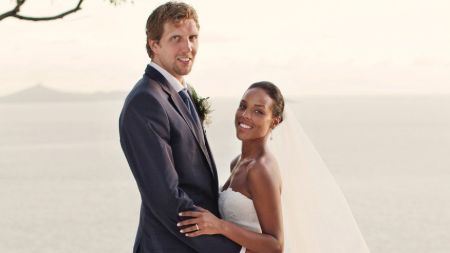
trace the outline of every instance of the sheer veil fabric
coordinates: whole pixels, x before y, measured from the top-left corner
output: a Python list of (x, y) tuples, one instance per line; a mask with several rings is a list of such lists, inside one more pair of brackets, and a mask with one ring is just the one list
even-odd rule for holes
[(284, 120), (272, 133), (272, 139), (268, 143), (278, 162), (283, 181), (282, 200), (285, 237), (285, 252), (290, 253), (369, 253), (369, 250), (353, 216), (350, 208), (341, 190), (325, 164), (303, 130), (291, 108), (285, 107)]

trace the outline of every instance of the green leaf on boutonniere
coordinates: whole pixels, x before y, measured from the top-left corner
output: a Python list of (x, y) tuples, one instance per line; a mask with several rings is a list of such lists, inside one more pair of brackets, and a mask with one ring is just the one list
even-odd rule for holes
[(189, 86), (189, 91), (190, 91), (193, 102), (198, 112), (200, 120), (201, 120), (202, 124), (207, 123), (205, 124), (210, 124), (211, 122), (209, 115), (212, 111), (210, 102), (208, 101), (209, 97), (205, 97), (205, 98), (199, 96), (198, 94), (192, 86)]

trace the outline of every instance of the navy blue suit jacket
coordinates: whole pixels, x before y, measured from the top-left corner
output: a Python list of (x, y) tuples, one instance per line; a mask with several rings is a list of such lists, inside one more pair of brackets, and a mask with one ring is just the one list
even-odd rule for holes
[(133, 252), (172, 253), (236, 253), (240, 251), (240, 246), (220, 235), (204, 236), (190, 238), (180, 233), (176, 225), (180, 220), (178, 212), (188, 210), (196, 210), (194, 205), (206, 208), (219, 217), (218, 204), (218, 178), (216, 169), (207, 140), (202, 127), (194, 124), (182, 99), (163, 76), (154, 68), (147, 66), (144, 76), (135, 86), (126, 99), (120, 118), (119, 127), (121, 145), (138, 186), (142, 200), (139, 225)]

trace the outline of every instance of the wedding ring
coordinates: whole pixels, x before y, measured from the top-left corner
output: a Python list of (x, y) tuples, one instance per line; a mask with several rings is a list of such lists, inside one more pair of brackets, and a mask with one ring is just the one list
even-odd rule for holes
[(199, 224), (195, 224), (196, 230), (199, 231), (200, 229), (198, 225)]

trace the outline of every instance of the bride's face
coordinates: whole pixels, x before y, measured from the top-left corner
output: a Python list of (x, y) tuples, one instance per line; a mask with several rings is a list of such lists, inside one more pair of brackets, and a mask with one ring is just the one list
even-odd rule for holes
[(274, 102), (270, 96), (262, 89), (258, 88), (253, 88), (246, 91), (243, 96), (235, 115), (235, 120), (236, 134), (238, 139), (243, 141), (246, 140), (252, 140), (265, 137), (270, 131), (271, 127), (273, 124), (272, 107)]

